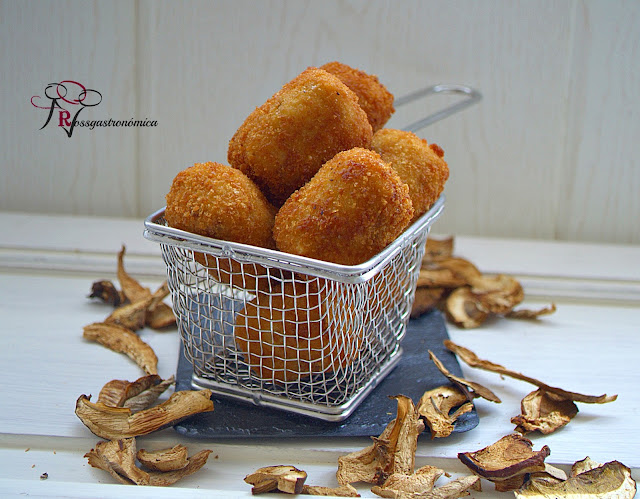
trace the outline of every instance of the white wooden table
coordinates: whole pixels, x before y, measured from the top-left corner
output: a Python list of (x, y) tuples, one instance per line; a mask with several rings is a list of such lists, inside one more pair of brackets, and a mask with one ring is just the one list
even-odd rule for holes
[[(308, 484), (334, 486), (337, 457), (370, 444), (368, 439), (197, 440), (186, 438), (170, 429), (139, 439), (138, 447), (153, 449), (184, 443), (191, 453), (206, 447), (214, 451), (204, 469), (169, 488), (151, 488), (119, 485), (107, 473), (90, 467), (83, 456), (99, 441), (74, 415), (75, 401), (80, 394), (97, 394), (105, 382), (115, 378), (133, 380), (140, 376), (140, 369), (125, 357), (82, 339), (82, 326), (105, 318), (108, 309), (87, 299), (92, 281), (104, 278), (115, 279), (116, 255), (122, 244), (127, 245), (126, 269), (149, 287), (164, 280), (164, 268), (157, 245), (143, 239), (141, 220), (29, 215), (0, 212), (3, 234), (0, 250), (0, 496), (131, 497), (228, 497), (251, 496), (243, 477), (261, 466), (290, 463), (308, 472)], [(632, 468), (635, 480), (640, 478), (640, 372), (640, 247), (578, 244), (457, 237), (455, 253), (470, 259), (484, 272), (505, 272), (519, 277), (525, 288), (525, 305), (536, 306), (557, 303), (557, 313), (535, 322), (498, 319), (476, 330), (461, 330), (449, 325), (450, 338), (486, 358), (565, 389), (594, 395), (618, 393), (618, 401), (603, 405), (579, 404), (580, 412), (568, 426), (549, 436), (530, 434), (535, 450), (546, 444), (552, 450), (547, 462), (564, 467), (587, 456), (601, 462), (618, 460)], [(503, 399), (502, 405), (476, 400), (480, 424), (473, 430), (440, 440), (420, 439), (416, 465), (434, 464), (455, 475), (467, 472), (456, 457), (458, 452), (477, 450), (512, 432), (511, 417), (519, 414), (521, 398), (535, 388), (525, 383), (461, 365), (465, 376), (489, 387)], [(140, 336), (152, 346), (159, 357), (159, 374), (165, 378), (176, 372), (179, 339), (175, 330), (160, 333), (144, 329)], [(483, 482), (483, 491), (474, 497), (506, 497), (493, 491), (491, 483)], [(357, 486), (363, 497), (375, 497), (364, 483)]]

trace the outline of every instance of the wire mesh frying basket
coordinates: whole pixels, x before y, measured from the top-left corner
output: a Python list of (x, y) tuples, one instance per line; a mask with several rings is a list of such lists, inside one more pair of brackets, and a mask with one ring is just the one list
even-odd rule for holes
[[(193, 366), (192, 387), (210, 389), (217, 395), (331, 421), (340, 421), (348, 417), (359, 404), (397, 364), (402, 352), (400, 344), (405, 333), (415, 293), (415, 288), (430, 227), (443, 210), (444, 196), (379, 254), (361, 265), (346, 266), (238, 243), (217, 240), (169, 227), (164, 219), (164, 208), (145, 219), (144, 237), (159, 243), (167, 271), (167, 280), (186, 358)], [(439, 113), (438, 120), (471, 104), (480, 94), (453, 90), (470, 96), (465, 102), (452, 106), (448, 114)], [(427, 95), (422, 91), (412, 94), (416, 98)]]

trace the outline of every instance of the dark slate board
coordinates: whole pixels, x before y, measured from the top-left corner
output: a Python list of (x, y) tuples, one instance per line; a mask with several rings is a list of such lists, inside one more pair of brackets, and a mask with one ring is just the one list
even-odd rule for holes
[[(428, 350), (433, 351), (451, 373), (462, 376), (456, 357), (443, 346), (443, 340), (449, 338), (441, 312), (434, 310), (419, 318), (411, 320), (402, 343), (403, 354), (398, 364), (355, 410), (347, 419), (339, 422), (330, 422), (306, 416), (286, 412), (213, 396), (214, 412), (196, 415), (174, 426), (175, 430), (186, 437), (203, 438), (329, 437), (378, 436), (388, 423), (396, 414), (397, 402), (389, 397), (400, 394), (411, 397), (416, 403), (425, 391), (447, 384), (447, 380), (429, 359)], [(176, 390), (192, 390), (191, 381), (193, 367), (181, 351), (176, 374)], [(479, 421), (475, 410), (460, 416), (455, 424), (453, 432), (464, 432), (475, 428)]]

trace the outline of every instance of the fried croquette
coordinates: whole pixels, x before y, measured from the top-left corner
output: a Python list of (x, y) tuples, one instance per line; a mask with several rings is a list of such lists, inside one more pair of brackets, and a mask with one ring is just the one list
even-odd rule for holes
[(240, 171), (229, 166), (213, 162), (196, 164), (180, 172), (174, 179), (166, 199), (165, 219), (170, 226), (208, 237), (267, 248), (275, 248), (272, 233), (275, 211), (254, 183)]
[(360, 147), (339, 153), (325, 164), (309, 182), (293, 194), (277, 213), (274, 226), (274, 237), (278, 249), (286, 252), (345, 265), (356, 265), (369, 260), (399, 236), (413, 217), (413, 210), (408, 187), (391, 167), (383, 161), (377, 153)]
[(329, 312), (322, 312), (325, 303), (320, 294), (312, 285), (295, 284), (288, 282), (271, 294), (259, 294), (254, 300), (250, 301), (236, 317), (234, 332), (235, 343), (252, 371), (264, 381), (297, 381), (313, 374), (334, 371), (339, 367), (353, 361), (361, 341), (360, 336), (329, 331)]
[(228, 162), (234, 167), (242, 171), (254, 181), (274, 206), (280, 207), (291, 194), (302, 186), (319, 170), (321, 166), (338, 152), (355, 147), (370, 147), (373, 132), (365, 113), (359, 105), (357, 96), (335, 76), (321, 69), (309, 68), (284, 86), (265, 103), (250, 114), (231, 139), (228, 150)]
[[(272, 229), (276, 210), (266, 199), (254, 183), (240, 171), (224, 164), (208, 162), (195, 164), (179, 173), (174, 179), (170, 190), (166, 197), (165, 218), (169, 226), (212, 238), (274, 249), (275, 245), (272, 235)], [(194, 252), (194, 257), (197, 262), (206, 267), (210, 275), (218, 282), (251, 290), (269, 288), (268, 271), (258, 264), (242, 263), (230, 258), (221, 258), (199, 252)]]
[(436, 144), (428, 144), (426, 140), (422, 139), (410, 132), (386, 128), (378, 131), (374, 134), (372, 149), (380, 154), (381, 158), (391, 166), (408, 186), (414, 210), (414, 220), (424, 214), (441, 195), (449, 175), (449, 167), (443, 158), (444, 154), (443, 150)]
[(335, 61), (323, 65), (320, 68), (336, 76), (358, 96), (358, 102), (365, 112), (368, 118), (374, 132), (381, 129), (395, 111), (394, 104), (394, 97), (387, 89), (384, 85), (379, 82), (377, 76), (368, 74), (365, 72), (342, 63)]

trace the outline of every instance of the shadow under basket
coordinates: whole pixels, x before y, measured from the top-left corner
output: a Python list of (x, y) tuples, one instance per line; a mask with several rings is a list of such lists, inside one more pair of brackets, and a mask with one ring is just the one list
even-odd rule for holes
[(213, 239), (168, 227), (161, 209), (145, 220), (145, 237), (159, 243), (167, 271), (168, 283), (186, 358), (193, 366), (192, 387), (210, 389), (218, 396), (331, 421), (345, 420), (397, 364), (402, 353), (400, 343), (406, 332), (417, 280), (430, 227), (444, 209), (444, 195), (429, 210), (380, 253), (365, 263), (352, 266), (341, 265), (252, 246)]

